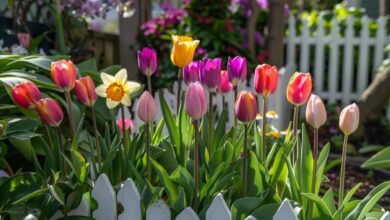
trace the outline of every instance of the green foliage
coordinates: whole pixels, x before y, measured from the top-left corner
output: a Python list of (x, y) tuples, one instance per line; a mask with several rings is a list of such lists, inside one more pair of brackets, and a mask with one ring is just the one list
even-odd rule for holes
[(364, 168), (370, 169), (375, 168), (390, 168), (390, 147), (387, 147), (383, 149), (363, 163), (362, 166)]

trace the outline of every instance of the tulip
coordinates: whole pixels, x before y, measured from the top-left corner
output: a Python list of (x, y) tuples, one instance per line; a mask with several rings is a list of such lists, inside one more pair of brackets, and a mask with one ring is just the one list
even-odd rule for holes
[(277, 88), (278, 80), (278, 71), (276, 67), (275, 66), (271, 66), (267, 64), (261, 64), (263, 65), (258, 65), (255, 70), (254, 83), (254, 87), (257, 93), (262, 95), (263, 97), (267, 97), (275, 92)]
[(307, 101), (310, 96), (312, 89), (312, 81), (310, 73), (303, 73), (295, 72), (290, 79), (290, 80), (287, 87), (287, 98), (290, 103), (296, 106), (299, 106), (307, 102)]
[(311, 125), (313, 128), (317, 129), (321, 126), (325, 124), (327, 116), (326, 111), (324, 104), (322, 100), (319, 96), (312, 94), (309, 99), (306, 109), (306, 119), (307, 123)]
[(344, 108), (340, 114), (339, 123), (340, 130), (344, 133), (344, 137), (342, 153), (341, 164), (340, 176), (339, 193), (339, 208), (343, 202), (344, 194), (345, 171), (346, 163), (346, 159), (347, 161), (346, 155), (349, 135), (356, 131), (358, 127), (359, 123), (359, 110), (358, 106), (354, 103)]
[(218, 86), (220, 81), (221, 73), (221, 58), (215, 58), (213, 59), (205, 58), (200, 62), (202, 62), (202, 66), (199, 77), (202, 84), (210, 91), (211, 91), (215, 90)]
[(248, 126), (248, 122), (249, 122), (255, 119), (257, 114), (257, 104), (256, 99), (253, 93), (243, 90), (245, 91), (241, 91), (237, 99), (235, 106), (235, 113), (237, 118), (244, 123), (244, 140), (243, 163), (243, 196), (246, 196), (247, 191), (248, 179), (248, 160), (247, 156), (248, 150), (247, 142)]
[(49, 126), (58, 127), (61, 123), (64, 117), (63, 111), (62, 110), (59, 104), (54, 100), (50, 98), (44, 98), (36, 102), (35, 107), (36, 105), (36, 110), (41, 119), (43, 123)]
[(97, 100), (97, 94), (95, 90), (95, 85), (91, 77), (87, 76), (88, 77), (83, 77), (75, 81), (75, 90), (78, 100), (83, 104), (87, 106), (92, 107), (95, 103)]
[(189, 65), (183, 68), (183, 76), (184, 82), (188, 85), (192, 82), (200, 81), (199, 80), (199, 76), (201, 65), (202, 64), (198, 61), (192, 61)]
[(229, 81), (228, 72), (226, 71), (221, 71), (220, 81), (219, 85), (217, 89), (218, 93), (219, 93), (223, 96), (228, 94), (229, 93), (233, 90), (233, 86), (231, 82)]
[(36, 86), (36, 85), (30, 82), (24, 82), (19, 84), (12, 88), (12, 97), (15, 102), (20, 106), (24, 108), (33, 108), (35, 107), (35, 103), (42, 98), (42, 96), (39, 90)]
[(244, 81), (246, 77), (247, 71), (247, 63), (245, 58), (243, 57), (237, 56), (232, 59), (229, 57), (228, 59), (227, 70), (230, 82), (232, 82), (233, 86), (237, 87), (239, 83)]
[(185, 105), (187, 114), (194, 120), (197, 120), (204, 116), (207, 110), (207, 105), (206, 96), (203, 88), (200, 83), (196, 82), (192, 83), (191, 82), (187, 89), (185, 100)]
[[(134, 123), (133, 122), (130, 118), (126, 118), (123, 124), (123, 120), (122, 118), (118, 118), (116, 121), (116, 123), (118, 127), (121, 130), (119, 131), (128, 130), (133, 130), (134, 127)], [(124, 124), (124, 128), (123, 126)]]
[(62, 61), (52, 62), (51, 65), (51, 75), (54, 82), (58, 88), (64, 91), (69, 91), (73, 89), (75, 84), (76, 78), (76, 74), (77, 74), (75, 65), (69, 60), (70, 61), (64, 60), (60, 60)]
[(183, 36), (172, 35), (172, 39), (173, 45), (171, 53), (170, 58), (173, 64), (179, 67), (184, 67), (190, 64), (194, 57), (195, 51), (199, 43), (199, 40), (193, 40), (191, 37)]
[(240, 93), (236, 101), (235, 108), (236, 112), (235, 112), (237, 119), (246, 124), (256, 118), (257, 110), (257, 104), (256, 99), (253, 93), (245, 90), (241, 92)]
[(138, 66), (142, 73), (146, 75), (146, 76), (150, 76), (156, 71), (157, 67), (157, 60), (156, 51), (150, 48), (146, 47), (139, 51), (138, 52)]
[(359, 110), (358, 106), (354, 103), (344, 108), (340, 114), (339, 125), (340, 129), (344, 134), (345, 135), (349, 135), (357, 130), (359, 123)]
[(148, 91), (145, 91), (141, 96), (139, 99), (137, 106), (137, 113), (139, 117), (143, 122), (147, 123), (151, 123), (154, 119), (156, 115), (157, 109), (157, 107), (155, 101), (152, 96)]
[(31, 39), (31, 35), (28, 33), (18, 33), (17, 36), (18, 39), (20, 44), (21, 45), (25, 48), (28, 48), (30, 44)]

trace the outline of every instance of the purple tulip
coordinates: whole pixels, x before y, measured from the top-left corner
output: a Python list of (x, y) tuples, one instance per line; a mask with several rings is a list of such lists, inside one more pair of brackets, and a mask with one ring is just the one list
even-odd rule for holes
[(247, 63), (245, 58), (243, 57), (237, 56), (232, 59), (229, 57), (228, 59), (227, 72), (228, 70), (229, 80), (232, 82), (233, 86), (237, 86), (239, 83), (244, 81), (246, 77), (247, 71)]
[(188, 86), (185, 99), (185, 108), (187, 113), (193, 120), (197, 120), (201, 118), (207, 111), (207, 101), (206, 96), (204, 90), (202, 86), (199, 82), (193, 82)]
[(193, 82), (199, 81), (199, 76), (201, 65), (200, 61), (192, 61), (188, 66), (184, 67), (183, 73), (183, 77), (184, 81), (187, 85)]
[(157, 58), (155, 50), (154, 50), (150, 48), (146, 47), (139, 51), (138, 52), (138, 66), (141, 71), (147, 76), (149, 76), (153, 74), (156, 70), (157, 66)]
[(211, 91), (216, 89), (218, 86), (220, 81), (221, 65), (221, 58), (215, 58), (213, 59), (205, 58), (201, 61), (202, 65), (199, 78), (202, 83), (207, 89)]

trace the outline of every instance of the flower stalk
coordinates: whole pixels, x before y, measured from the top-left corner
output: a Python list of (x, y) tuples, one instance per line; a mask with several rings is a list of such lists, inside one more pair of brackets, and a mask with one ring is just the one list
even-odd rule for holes
[(178, 79), (177, 94), (176, 111), (177, 116), (179, 113), (180, 104), (181, 98), (181, 91), (182, 75), (182, 69), (183, 68), (179, 67), (178, 72)]
[[(314, 140), (313, 145), (314, 143), (313, 150), (313, 162), (312, 167), (313, 165), (312, 183), (311, 189), (313, 194), (316, 194), (316, 188), (317, 172), (317, 168), (318, 150), (318, 133), (319, 129), (318, 128), (314, 128)], [(309, 201), (308, 207), (309, 213), (309, 219), (312, 219), (313, 211), (313, 205), (312, 201)]]
[(150, 132), (150, 127), (149, 123), (147, 123), (145, 124), (146, 134), (146, 146), (147, 162), (147, 178), (150, 183), (151, 181), (151, 156), (150, 141), (151, 137)]
[(68, 111), (69, 117), (69, 123), (71, 131), (72, 137), (73, 138), (75, 134), (75, 130), (74, 117), (72, 106), (72, 100), (71, 98), (70, 91), (66, 91), (65, 93), (67, 104)]
[(248, 180), (248, 154), (247, 156), (248, 150), (247, 141), (248, 125), (246, 124), (244, 124), (244, 139), (243, 156), (243, 194), (244, 198), (247, 194)]
[(262, 144), (262, 162), (265, 163), (266, 159), (266, 153), (267, 149), (265, 141), (266, 135), (266, 125), (267, 127), (266, 115), (267, 97), (265, 96), (263, 96), (262, 114), (262, 140), (261, 138)]
[(197, 212), (199, 203), (198, 198), (199, 177), (199, 127), (198, 120), (194, 120), (193, 123), (195, 133), (194, 142), (194, 196), (193, 207), (195, 212)]
[[(299, 106), (294, 106), (293, 123), (293, 138), (297, 138), (297, 132), (298, 122)], [(292, 154), (292, 158), (291, 158), (293, 163), (294, 163), (296, 158), (297, 158), (297, 151), (295, 147), (294, 146)]]
[(102, 162), (101, 150), (100, 147), (98, 135), (98, 130), (96, 120), (95, 112), (93, 107), (89, 108), (91, 109), (92, 118), (94, 130), (95, 139), (97, 155), (98, 169), (100, 172), (100, 166)]
[(121, 110), (122, 126), (122, 135), (124, 147), (123, 147), (126, 152), (128, 150), (126, 150), (128, 146), (126, 134), (126, 124), (125, 119), (126, 121), (125, 116), (125, 106), (123, 105), (121, 105)]
[(209, 101), (208, 122), (209, 126), (208, 139), (208, 151), (210, 154), (211, 155), (212, 134), (213, 122), (213, 108), (212, 93), (213, 92), (209, 91)]
[(345, 178), (346, 160), (346, 155), (348, 140), (348, 136), (350, 135), (344, 135), (344, 138), (342, 152), (341, 164), (340, 177), (339, 194), (338, 206), (341, 207), (344, 197), (344, 188)]

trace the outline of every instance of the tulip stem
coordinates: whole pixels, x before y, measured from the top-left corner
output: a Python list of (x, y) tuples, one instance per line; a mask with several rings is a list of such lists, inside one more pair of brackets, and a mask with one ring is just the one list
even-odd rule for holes
[(345, 178), (346, 160), (346, 155), (348, 140), (348, 135), (345, 135), (344, 138), (342, 152), (341, 164), (340, 177), (339, 194), (339, 204), (338, 202), (339, 208), (340, 208), (342, 204), (344, 196), (344, 186)]
[[(294, 106), (293, 124), (293, 138), (297, 138), (297, 132), (298, 122), (298, 118), (299, 106)], [(293, 148), (292, 157), (292, 163), (295, 163), (295, 160), (297, 156), (297, 152), (296, 147)], [(297, 146), (297, 141), (296, 144)]]
[[(62, 154), (65, 156), (65, 150), (64, 145), (62, 141), (61, 134), (61, 132), (58, 126), (56, 130), (56, 131), (58, 139)], [(63, 168), (64, 173), (66, 176), (67, 172), (65, 161), (64, 158), (63, 159), (61, 153), (60, 156), (60, 162)]]
[(125, 106), (123, 105), (121, 105), (121, 112), (122, 124), (122, 128), (123, 142), (124, 146), (123, 147), (123, 151), (124, 149), (126, 153), (127, 151), (127, 146), (128, 146), (126, 134), (125, 116)]
[[(318, 128), (314, 128), (314, 134), (313, 159), (313, 164), (312, 185), (312, 193), (315, 194), (316, 194), (316, 189), (317, 171), (317, 167), (318, 149)], [(309, 218), (307, 219), (312, 219), (313, 209), (313, 204), (310, 200), (308, 206), (309, 215)]]
[(147, 123), (145, 124), (146, 134), (146, 146), (147, 162), (147, 178), (150, 183), (151, 181), (151, 158), (150, 141), (150, 134), (149, 123)]
[(194, 148), (194, 194), (193, 207), (195, 212), (197, 212), (198, 206), (198, 196), (199, 178), (199, 135), (199, 128), (198, 121), (196, 120), (193, 121), (195, 135)]
[(266, 159), (266, 153), (267, 149), (265, 141), (266, 135), (266, 122), (267, 124), (266, 117), (266, 113), (267, 101), (267, 97), (263, 96), (262, 114), (262, 147), (262, 162), (265, 163)]
[[(238, 92), (238, 86), (234, 86), (234, 100), (238, 99), (237, 98)], [(237, 125), (237, 117), (234, 117), (234, 126), (236, 129)], [(235, 109), (234, 110), (235, 112)]]
[(247, 133), (248, 131), (247, 124), (244, 124), (244, 139), (243, 156), (243, 196), (245, 197), (247, 193), (247, 188), (248, 182), (247, 177), (248, 179), (248, 157), (247, 153), (248, 149), (247, 144)]
[(176, 114), (178, 117), (180, 105), (181, 99), (181, 92), (182, 76), (182, 69), (183, 68), (179, 67), (178, 72), (178, 79), (177, 94), (177, 101), (176, 105), (177, 104)]
[(148, 89), (149, 93), (153, 96), (151, 82), (151, 75), (147, 75), (147, 79)]
[(95, 112), (93, 107), (91, 107), (92, 120), (93, 122), (94, 131), (96, 146), (97, 155), (98, 169), (100, 172), (100, 166), (102, 162), (101, 150), (100, 148), (98, 134), (98, 130), (96, 120)]
[(69, 122), (72, 135), (72, 139), (73, 139), (75, 134), (75, 130), (74, 117), (72, 107), (72, 102), (71, 98), (70, 91), (66, 91), (68, 92), (65, 92), (67, 104), (69, 117)]
[(211, 151), (212, 140), (213, 116), (213, 108), (212, 93), (213, 92), (209, 91), (209, 113), (208, 111), (209, 116), (208, 120), (209, 124), (208, 139), (208, 152), (211, 157), (212, 152)]
[(222, 97), (222, 105), (223, 109), (222, 107), (223, 111), (226, 109), (225, 104), (226, 103), (225, 96), (224, 95), (220, 96)]

